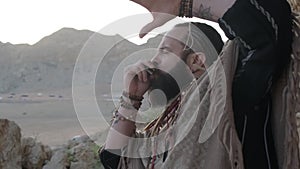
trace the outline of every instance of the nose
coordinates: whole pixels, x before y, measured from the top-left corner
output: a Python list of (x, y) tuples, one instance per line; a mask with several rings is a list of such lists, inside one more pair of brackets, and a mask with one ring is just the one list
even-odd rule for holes
[(160, 62), (162, 61), (160, 55), (161, 54), (156, 54), (151, 60), (152, 63), (156, 65), (154, 66), (157, 66), (162, 63)]

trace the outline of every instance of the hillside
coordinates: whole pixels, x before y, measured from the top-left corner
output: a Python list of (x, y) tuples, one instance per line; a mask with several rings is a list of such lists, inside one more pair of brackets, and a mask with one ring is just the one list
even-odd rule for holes
[(114, 68), (113, 63), (117, 63), (121, 59), (129, 55), (134, 51), (149, 47), (156, 47), (161, 39), (157, 38), (151, 39), (148, 44), (139, 46), (130, 42), (118, 35), (112, 36), (108, 36), (86, 30), (78, 30), (70, 28), (64, 28), (52, 34), (45, 37), (35, 44), (33, 45), (21, 44), (15, 45), (8, 43), (0, 43), (0, 93), (8, 93), (13, 92), (15, 93), (49, 91), (65, 89), (65, 88), (70, 89), (72, 82), (72, 76), (75, 63), (77, 58), (86, 42), (91, 36), (96, 37), (97, 41), (97, 45), (96, 48), (101, 50), (101, 46), (109, 44), (117, 44), (109, 52), (107, 57), (111, 63), (105, 64), (108, 67), (103, 67), (101, 71), (106, 70), (101, 77), (99, 83), (109, 83)]

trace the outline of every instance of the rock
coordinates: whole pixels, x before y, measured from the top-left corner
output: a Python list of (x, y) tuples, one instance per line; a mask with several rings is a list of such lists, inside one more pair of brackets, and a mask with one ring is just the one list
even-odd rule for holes
[(42, 168), (45, 169), (65, 169), (69, 168), (70, 165), (69, 164), (68, 155), (66, 150), (64, 149), (60, 150), (59, 150), (55, 152), (50, 161), (51, 162), (49, 162)]
[(35, 142), (37, 141), (33, 138), (23, 138), (22, 141), (22, 168), (25, 169), (42, 169), (44, 164), (50, 160), (51, 158), (52, 152), (50, 148), (51, 147), (46, 146), (39, 142)]
[(0, 168), (3, 169), (21, 169), (21, 132), (19, 126), (17, 125), (13, 122), (6, 120), (0, 119)]
[(49, 146), (44, 145), (33, 138), (25, 138), (21, 139), (21, 135), (20, 128), (13, 122), (6, 120), (0, 120), (0, 169), (104, 169), (100, 162), (97, 151), (99, 147), (96, 143), (87, 136), (77, 136), (68, 141), (67, 145), (58, 146), (52, 150)]
[(88, 168), (88, 167), (87, 163), (83, 162), (71, 162), (71, 164), (70, 169), (83, 169)]
[(83, 143), (92, 142), (92, 141), (89, 136), (85, 135), (80, 136), (79, 134), (79, 136), (75, 136), (71, 139), (68, 141), (68, 147), (70, 148), (76, 146), (81, 143)]
[(97, 169), (101, 167), (101, 166), (97, 153), (98, 148), (97, 144), (96, 144), (92, 142), (86, 142), (84, 143), (80, 143), (70, 149), (69, 150), (69, 157), (71, 164), (70, 169), (88, 168), (89, 169)]

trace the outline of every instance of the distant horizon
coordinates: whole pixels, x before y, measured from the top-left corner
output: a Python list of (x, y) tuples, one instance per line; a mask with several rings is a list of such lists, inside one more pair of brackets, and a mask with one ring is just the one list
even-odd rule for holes
[[(78, 29), (70, 27), (63, 27), (59, 29), (58, 30), (51, 33), (42, 37), (36, 42), (32, 44), (24, 42), (25, 43), (14, 43), (7, 41), (9, 42), (3, 42), (0, 38), (0, 43), (6, 44), (7, 43), (14, 45), (34, 45), (46, 37), (50, 36), (55, 33), (58, 32), (63, 29), (73, 29), (79, 31), (90, 31), (94, 33), (97, 33), (91, 30), (85, 29)], [(114, 36), (113, 34), (112, 36)]]
[[(36, 44), (46, 37), (50, 36), (64, 29), (73, 29), (77, 31), (89, 31), (93, 33), (98, 33), (100, 32), (92, 31), (94, 30), (84, 29), (78, 29), (70, 27), (63, 27), (59, 29), (58, 30), (51, 33), (42, 37), (36, 42), (32, 44), (28, 43), (24, 42), (26, 43), (19, 43), (5, 42), (1, 41), (1, 40), (0, 38), (0, 43), (5, 44), (20, 45), (27, 45), (32, 46)], [(119, 36), (125, 39), (127, 39), (121, 35), (117, 33), (113, 35), (108, 35), (100, 33), (102, 35), (105, 36)], [(129, 41), (138, 45), (139, 45), (139, 43), (135, 43), (134, 41)], [(150, 36), (149, 40), (151, 38)], [(147, 39), (148, 41), (148, 38)]]
[[(58, 32), (63, 29), (73, 29), (77, 31), (89, 31), (95, 33), (99, 33), (95, 31), (87, 29), (79, 29), (71, 27), (63, 27), (47, 35), (45, 35), (38, 40), (37, 41), (37, 42), (30, 44), (32, 43), (25, 43), (27, 42), (22, 43), (18, 43), (8, 42), (10, 41), (5, 42), (0, 39), (0, 43), (6, 44), (19, 45), (29, 45), (31, 46), (36, 44), (46, 37), (49, 36), (50, 36), (55, 33)], [(126, 38), (120, 34), (116, 33), (117, 34), (112, 34), (108, 35), (104, 34), (101, 33), (101, 35), (108, 36), (116, 36), (118, 35), (125, 39), (129, 40), (131, 42), (137, 45), (140, 45), (147, 42), (150, 38), (155, 37), (155, 36), (146, 37), (143, 39), (136, 38), (128, 39)], [(217, 29), (219, 28), (216, 28), (219, 33), (221, 34), (223, 41), (226, 41), (227, 39), (222, 31), (221, 33), (220, 30)], [(137, 40), (138, 39), (140, 40)]]

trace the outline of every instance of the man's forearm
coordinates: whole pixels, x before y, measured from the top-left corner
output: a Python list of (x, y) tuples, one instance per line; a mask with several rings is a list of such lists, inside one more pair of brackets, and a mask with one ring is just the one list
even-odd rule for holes
[(236, 0), (193, 0), (193, 9), (192, 7), (193, 12), (193, 16), (199, 18), (208, 20), (212, 21), (217, 22), (219, 18), (221, 18), (229, 8), (233, 5)]
[(131, 112), (134, 110), (125, 109), (127, 108), (120, 107), (117, 113), (120, 117), (114, 118), (106, 140), (105, 149), (120, 149), (127, 145), (128, 143), (129, 138), (133, 136), (135, 132), (136, 128), (135, 123), (135, 119), (137, 111), (135, 112)]

